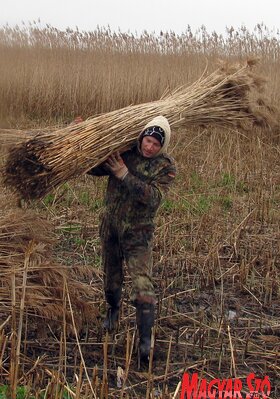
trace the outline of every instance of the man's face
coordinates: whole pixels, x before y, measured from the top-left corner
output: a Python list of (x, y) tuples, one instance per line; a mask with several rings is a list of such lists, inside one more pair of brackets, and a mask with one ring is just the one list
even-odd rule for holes
[(155, 138), (151, 136), (145, 136), (142, 141), (141, 146), (141, 152), (144, 157), (151, 158), (155, 156), (160, 150), (161, 149), (161, 145), (159, 141)]

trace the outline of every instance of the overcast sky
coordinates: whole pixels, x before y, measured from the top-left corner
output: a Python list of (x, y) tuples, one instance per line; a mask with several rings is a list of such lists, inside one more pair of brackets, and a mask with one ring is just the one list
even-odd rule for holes
[(81, 30), (93, 30), (98, 26), (110, 26), (112, 30), (120, 30), (124, 32), (140, 33), (144, 30), (159, 32), (160, 30), (167, 31), (171, 30), (179, 33), (186, 30), (188, 23), (194, 31), (203, 24), (209, 33), (215, 30), (218, 33), (224, 33), (227, 27), (239, 28), (244, 24), (251, 32), (258, 23), (263, 23), (271, 30), (280, 29), (279, 0), (168, 0), (43, 0), (0, 0), (1, 9), (0, 16), (0, 26), (7, 23), (12, 26), (16, 24), (21, 24), (21, 21), (27, 22), (40, 19), (43, 27), (46, 23), (63, 30), (68, 27), (73, 28), (77, 27)]

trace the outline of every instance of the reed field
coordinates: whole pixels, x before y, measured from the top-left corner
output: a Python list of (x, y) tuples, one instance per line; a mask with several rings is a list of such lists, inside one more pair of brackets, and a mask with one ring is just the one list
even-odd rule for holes
[[(263, 381), (271, 381), (269, 398), (280, 399), (280, 142), (279, 118), (280, 98), (280, 35), (259, 24), (252, 33), (245, 28), (229, 29), (224, 37), (206, 31), (203, 27), (194, 33), (189, 26), (183, 35), (163, 31), (159, 36), (145, 32), (139, 35), (111, 31), (102, 27), (92, 32), (61, 31), (34, 23), (14, 28), (7, 26), (0, 28), (0, 121), (1, 167), (3, 172), (9, 150), (22, 141), (39, 133), (47, 133), (66, 128), (75, 117), (89, 118), (130, 106), (157, 101), (179, 88), (190, 85), (215, 71), (221, 62), (241, 63), (252, 57), (259, 59), (254, 71), (265, 80), (261, 96), (274, 123), (266, 125), (209, 123), (196, 123), (172, 129), (170, 152), (177, 162), (178, 174), (170, 191), (163, 201), (156, 218), (153, 276), (158, 300), (152, 359), (147, 369), (140, 368), (137, 350), (138, 335), (135, 326), (135, 310), (129, 303), (130, 277), (126, 274), (119, 326), (115, 334), (105, 334), (101, 325), (106, 308), (103, 292), (98, 226), (107, 180), (83, 174), (64, 182), (41, 198), (34, 200), (20, 198), (1, 183), (0, 212), (0, 398), (99, 398), (145, 398), (180, 399), (183, 373), (198, 374), (200, 379), (239, 379), (243, 382), (240, 395), (223, 397), (252, 398), (252, 389), (247, 384), (247, 376), (251, 373)], [(264, 398), (268, 391), (256, 393), (255, 397)]]

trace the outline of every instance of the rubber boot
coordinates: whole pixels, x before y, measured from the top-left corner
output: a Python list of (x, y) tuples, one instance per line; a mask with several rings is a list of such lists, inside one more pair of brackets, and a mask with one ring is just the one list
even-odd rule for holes
[(103, 323), (103, 327), (109, 332), (111, 332), (114, 330), (119, 318), (119, 312), (121, 296), (121, 288), (120, 288), (113, 292), (106, 292), (105, 294), (107, 302), (109, 305), (109, 307), (107, 311), (106, 317)]
[(151, 339), (152, 327), (154, 326), (155, 314), (155, 305), (148, 303), (142, 303), (140, 304), (136, 304), (136, 317), (137, 325), (139, 332), (139, 336), (140, 340), (139, 345), (140, 358), (142, 362), (148, 362), (150, 353), (151, 345)]

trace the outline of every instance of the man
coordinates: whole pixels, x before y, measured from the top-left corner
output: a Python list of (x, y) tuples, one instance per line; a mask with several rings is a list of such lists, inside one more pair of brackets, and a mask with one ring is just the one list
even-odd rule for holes
[(104, 271), (104, 285), (105, 295), (109, 308), (103, 325), (107, 330), (112, 331), (118, 319), (123, 280), (123, 262), (125, 261), (132, 280), (132, 288), (131, 299), (136, 309), (136, 318), (140, 341), (140, 354), (141, 360), (148, 360), (151, 343), (151, 333), (154, 323), (155, 305), (156, 301), (154, 289), (151, 277), (152, 261), (152, 249), (154, 229), (154, 218), (163, 196), (168, 190), (170, 185), (174, 179), (176, 172), (174, 161), (166, 153), (170, 139), (171, 131), (166, 117), (158, 116), (149, 122), (139, 136), (136, 145), (130, 150), (120, 155), (116, 153), (110, 156), (104, 164), (92, 169), (89, 173), (96, 176), (108, 174), (109, 178), (105, 202), (105, 211), (101, 221), (100, 232), (102, 251), (102, 260)]

